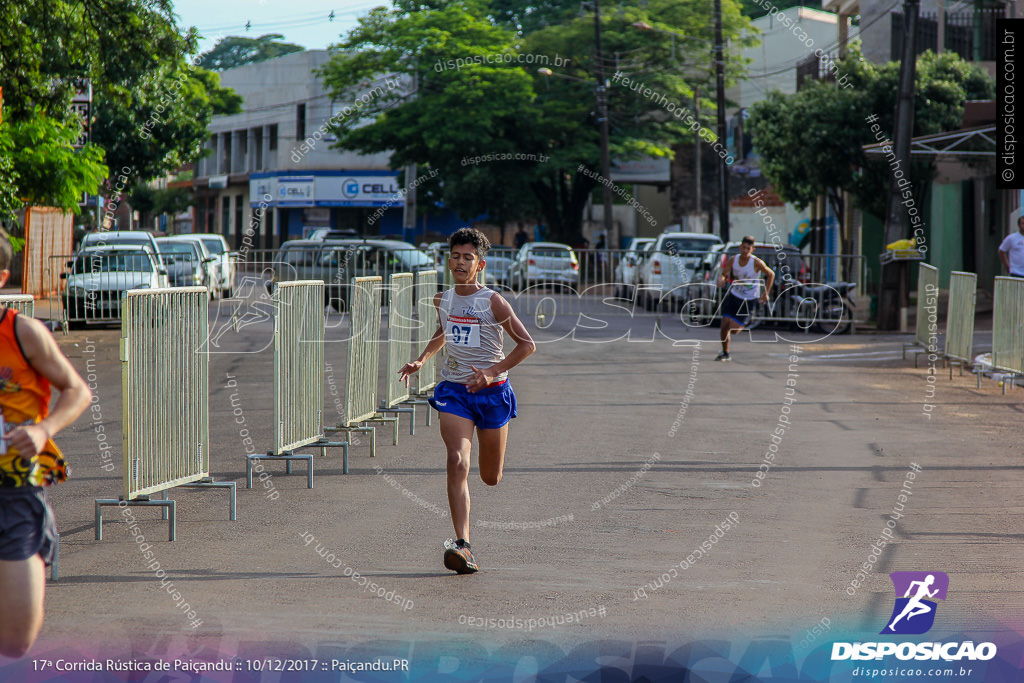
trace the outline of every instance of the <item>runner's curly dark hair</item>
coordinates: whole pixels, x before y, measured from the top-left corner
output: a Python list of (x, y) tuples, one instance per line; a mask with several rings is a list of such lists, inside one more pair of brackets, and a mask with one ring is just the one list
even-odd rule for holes
[(449, 247), (468, 244), (473, 246), (477, 251), (478, 255), (481, 259), (485, 258), (486, 254), (490, 247), (489, 240), (482, 232), (475, 228), (466, 227), (460, 229), (453, 233), (449, 239)]

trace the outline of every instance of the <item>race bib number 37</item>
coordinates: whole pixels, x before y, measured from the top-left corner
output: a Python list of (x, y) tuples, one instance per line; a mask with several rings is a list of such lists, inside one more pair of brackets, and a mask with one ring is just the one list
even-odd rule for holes
[(446, 338), (446, 343), (450, 345), (465, 347), (478, 348), (480, 345), (480, 323), (479, 319), (474, 317), (454, 316), (447, 317)]

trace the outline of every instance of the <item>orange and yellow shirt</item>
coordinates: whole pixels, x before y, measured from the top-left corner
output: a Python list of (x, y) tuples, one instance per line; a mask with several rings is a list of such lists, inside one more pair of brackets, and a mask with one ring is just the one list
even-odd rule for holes
[[(51, 393), (49, 381), (29, 365), (15, 333), (16, 310), (0, 307), (0, 394), (0, 409), (3, 415), (5, 431), (9, 431), (20, 425), (37, 423), (48, 415)], [(16, 449), (9, 449), (0, 456), (0, 488), (35, 486), (47, 486), (64, 481), (67, 477), (67, 464), (59, 449), (52, 440), (48, 440), (40, 453), (27, 462), (20, 455)]]

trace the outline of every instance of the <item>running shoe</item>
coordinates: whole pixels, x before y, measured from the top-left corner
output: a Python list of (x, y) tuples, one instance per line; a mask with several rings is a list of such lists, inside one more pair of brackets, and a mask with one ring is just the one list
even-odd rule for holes
[(445, 542), (444, 565), (445, 567), (460, 574), (467, 574), (476, 572), (480, 569), (476, 563), (471, 551), (469, 542), (462, 539), (455, 540), (449, 539)]
[(716, 356), (715, 361), (731, 361), (731, 357), (729, 353), (721, 352)]

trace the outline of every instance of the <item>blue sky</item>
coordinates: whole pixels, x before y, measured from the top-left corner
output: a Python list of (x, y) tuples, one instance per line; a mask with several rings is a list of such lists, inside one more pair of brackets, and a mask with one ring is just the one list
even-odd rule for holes
[[(310, 49), (322, 49), (340, 40), (339, 36), (355, 26), (359, 17), (366, 14), (371, 8), (383, 5), (390, 7), (390, 0), (289, 0), (175, 0), (174, 4), (181, 26), (197, 26), (204, 38), (200, 45), (201, 52), (210, 49), (219, 37), (233, 35), (257, 37), (269, 33), (284, 33), (286, 41), (296, 43)], [(332, 23), (328, 17), (333, 9), (335, 17)], [(249, 31), (245, 27), (247, 22), (252, 22)]]

